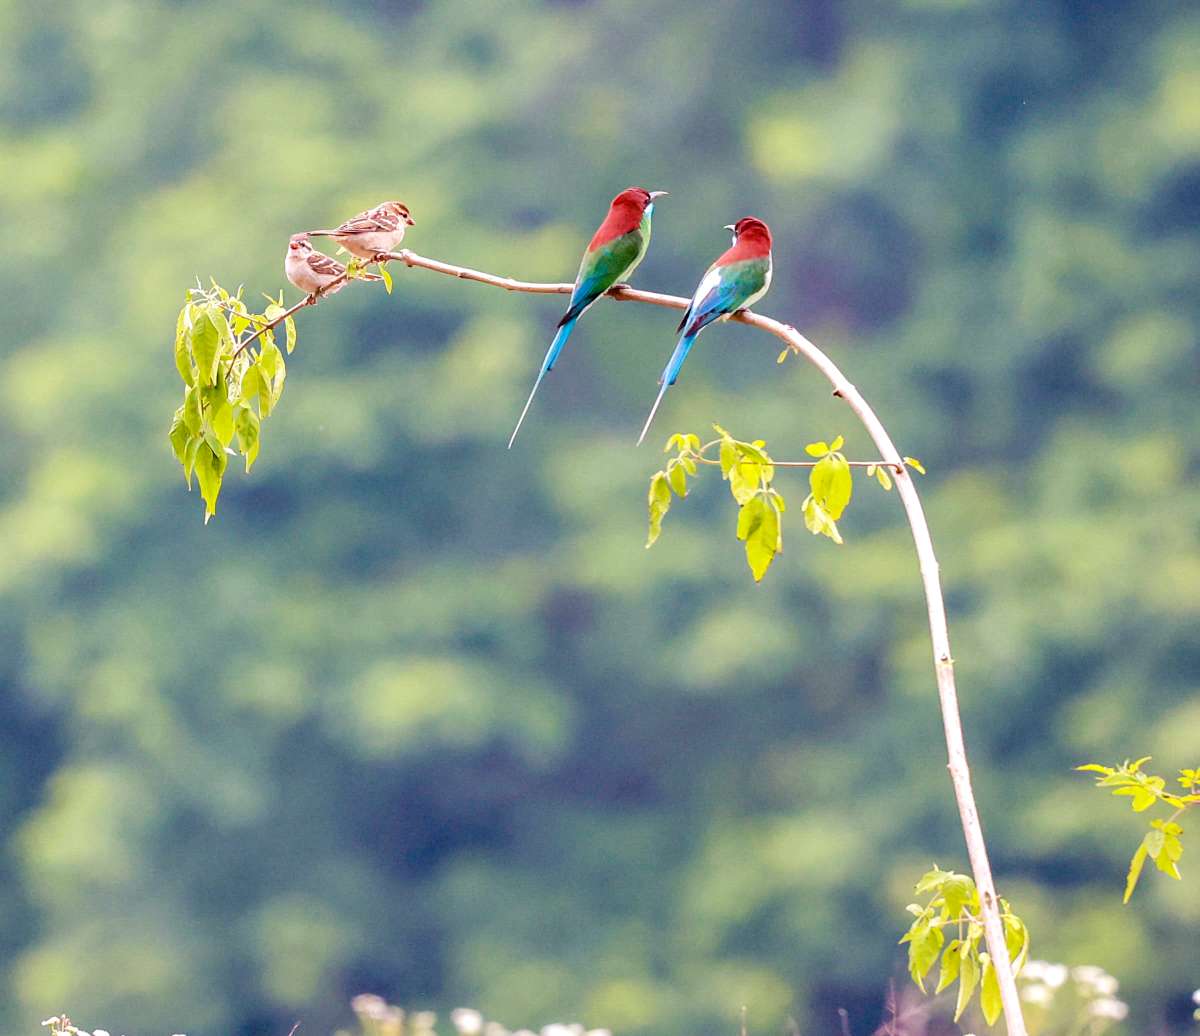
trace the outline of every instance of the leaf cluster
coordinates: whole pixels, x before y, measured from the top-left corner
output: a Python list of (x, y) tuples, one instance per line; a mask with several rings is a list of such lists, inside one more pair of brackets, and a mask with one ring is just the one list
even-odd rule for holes
[[(736, 536), (745, 546), (747, 562), (756, 582), (761, 581), (774, 559), (782, 552), (782, 517), (786, 510), (786, 501), (773, 484), (779, 466), (767, 452), (765, 440), (744, 441), (736, 439), (719, 425), (712, 425), (719, 437), (703, 445), (698, 435), (678, 432), (667, 440), (664, 453), (676, 452), (664, 468), (652, 475), (648, 495), (649, 519), (647, 549), (657, 541), (674, 496), (686, 497), (689, 477), (696, 477), (700, 465), (719, 465), (738, 509)], [(800, 508), (806, 527), (813, 535), (824, 535), (840, 546), (843, 542), (837, 524), (853, 497), (852, 465), (841, 451), (845, 440), (840, 434), (830, 442), (820, 441), (808, 444), (804, 449), (815, 461), (788, 465), (809, 467), (809, 491)], [(868, 477), (876, 479), (885, 490), (891, 490), (892, 483), (887, 464), (871, 464), (866, 467)], [(907, 457), (904, 461), (923, 473), (920, 462)]]
[[(232, 295), (214, 281), (210, 288), (190, 288), (177, 320), (174, 352), (176, 366), (184, 385), (183, 400), (173, 417), (168, 436), (190, 490), (194, 474), (205, 506), (205, 523), (214, 515), (229, 455), (242, 455), (248, 474), (259, 454), (261, 425), (280, 401), (286, 377), (286, 361), (276, 341), (274, 325), (283, 317), (286, 350), (289, 355), (297, 344), (294, 318), (285, 315), (282, 297), (265, 296), (268, 304), (262, 312), (251, 312), (242, 297), (242, 288)], [(242, 345), (257, 333), (252, 349)]]
[[(988, 1025), (994, 1024), (1002, 1010), (999, 984), (990, 954), (982, 948), (984, 931), (978, 890), (972, 877), (942, 870), (935, 866), (916, 883), (915, 891), (919, 896), (928, 892), (932, 896), (925, 904), (913, 903), (906, 908), (915, 918), (900, 943), (909, 945), (909, 970), (914, 982), (926, 993), (924, 979), (941, 956), (941, 966), (934, 993), (940, 993), (958, 982), (958, 991), (954, 1018), (958, 1020), (978, 989), (981, 1010)], [(1027, 927), (1012, 911), (1008, 902), (1001, 897), (1000, 902), (1006, 945), (1014, 973), (1018, 973), (1028, 954), (1029, 934)], [(947, 943), (946, 929), (953, 936)]]
[(1167, 790), (1167, 781), (1163, 777), (1143, 772), (1141, 767), (1152, 758), (1147, 756), (1131, 762), (1127, 760), (1115, 767), (1092, 763), (1075, 767), (1079, 771), (1097, 773), (1096, 786), (1110, 788), (1113, 796), (1128, 797), (1133, 812), (1143, 813), (1158, 805), (1172, 811), (1167, 817), (1155, 817), (1130, 861), (1123, 900), (1126, 904), (1133, 894), (1147, 858), (1153, 860), (1158, 870), (1178, 880), (1182, 877), (1178, 865), (1183, 853), (1182, 826), (1176, 820), (1189, 808), (1200, 803), (1200, 767), (1180, 770), (1176, 781), (1183, 788), (1183, 795)]

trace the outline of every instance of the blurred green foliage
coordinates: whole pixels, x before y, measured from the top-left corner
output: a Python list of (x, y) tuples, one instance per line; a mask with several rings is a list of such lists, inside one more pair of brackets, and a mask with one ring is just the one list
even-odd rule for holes
[[(1121, 978), (1135, 1025), (1163, 1032), (1189, 1024), (1200, 901), (1192, 882), (1150, 882), (1127, 909), (1117, 903), (1137, 817), (1118, 818), (1069, 771), (1078, 761), (1152, 751), (1165, 767), (1193, 766), (1200, 719), (1200, 407), (1200, 15), (1164, 0), (918, 0), (728, 4), (602, 2), (266, 3), (3, 0), (0, 9), (0, 215), (10, 253), (0, 315), (0, 1030), (28, 1032), (56, 1009), (127, 1032), (324, 1032), (345, 1021), (348, 996), (368, 989), (417, 1007), (469, 1002), (517, 1026), (567, 1016), (629, 1034), (731, 1031), (745, 1003), (755, 1030), (829, 1031), (843, 1005), (856, 1033), (874, 1026), (887, 979), (904, 966), (894, 938), (914, 878), (931, 858), (962, 867), (916, 567), (895, 495), (863, 492), (842, 522), (847, 550), (797, 535), (761, 587), (748, 579), (719, 493), (699, 494), (652, 552), (642, 550), (645, 484), (659, 457), (629, 446), (673, 334), (671, 313), (604, 302), (578, 331), (513, 453), (502, 447), (562, 304), (396, 269), (394, 294), (354, 290), (304, 313), (285, 396), (251, 476), (227, 479), (218, 520), (205, 528), (162, 435), (180, 388), (171, 353), (175, 314), (195, 277), (277, 293), (287, 235), (398, 196), (413, 208), (412, 246), (427, 255), (532, 279), (566, 279), (613, 193), (634, 182), (669, 189), (638, 284), (683, 293), (728, 239), (721, 226), (748, 212), (768, 218), (776, 237), (776, 280), (766, 309), (826, 347), (930, 475), (921, 485), (943, 568), (969, 748), (998, 881), (1050, 959), (1099, 965)], [(789, 457), (828, 429), (845, 429), (847, 457), (872, 456), (823, 381), (752, 330), (728, 324), (707, 335), (661, 417), (673, 429), (723, 421)]]

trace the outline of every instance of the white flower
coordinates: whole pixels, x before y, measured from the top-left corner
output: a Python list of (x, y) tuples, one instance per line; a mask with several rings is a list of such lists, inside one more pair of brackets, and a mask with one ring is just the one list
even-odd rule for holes
[(1192, 997), (1193, 1002), (1199, 1006), (1200, 1006), (1200, 989), (1193, 992)]
[(603, 1028), (593, 1029), (586, 1032), (585, 1036), (612, 1036), (611, 1030)]
[(1044, 983), (1052, 989), (1056, 989), (1062, 986), (1065, 982), (1068, 976), (1068, 970), (1066, 966), (1061, 964), (1050, 964), (1045, 967), (1043, 978)]
[(1114, 998), (1102, 998), (1092, 1001), (1088, 1008), (1089, 1013), (1095, 1018), (1109, 1018), (1119, 1021), (1124, 1019), (1128, 1013), (1128, 1004)]
[(1074, 967), (1071, 971), (1072, 976), (1076, 982), (1089, 986), (1094, 986), (1097, 981), (1107, 977), (1107, 973), (1102, 968), (1092, 965), (1082, 965)]
[(1106, 974), (1096, 980), (1093, 984), (1093, 988), (1100, 996), (1111, 997), (1115, 995), (1119, 988), (1119, 981), (1113, 976)]
[(540, 1032), (540, 1036), (575, 1036), (570, 1026), (560, 1023), (552, 1023), (543, 1027)]
[(1020, 991), (1021, 1000), (1022, 999), (1029, 1003), (1039, 1005), (1047, 1005), (1053, 1000), (1053, 993), (1051, 989), (1044, 985), (1040, 984), (1030, 984)]
[(469, 1008), (461, 1007), (453, 1010), (450, 1015), (453, 1025), (462, 1036), (475, 1036), (482, 1032), (484, 1023), (483, 1015), (479, 1011)]
[(486, 1023), (483, 1032), (485, 1036), (512, 1036), (504, 1025), (498, 1022), (492, 1021)]
[(1040, 980), (1043, 976), (1047, 966), (1047, 962), (1037, 959), (1026, 961), (1022, 971), (1022, 977), (1032, 980)]

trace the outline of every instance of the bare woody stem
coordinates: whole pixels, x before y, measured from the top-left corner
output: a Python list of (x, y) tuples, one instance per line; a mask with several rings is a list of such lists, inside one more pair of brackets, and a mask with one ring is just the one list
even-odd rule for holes
[[(743, 309), (729, 318), (765, 331), (780, 339), (790, 350), (816, 367), (832, 386), (834, 395), (846, 402), (870, 435), (883, 460), (874, 462), (890, 468), (911, 529), (925, 593), (936, 681), (948, 755), (948, 765), (975, 882), (979, 893), (986, 941), (997, 977), (1008, 1036), (1026, 1036), (1026, 1029), (1005, 940), (1001, 913), (968, 768), (938, 564), (926, 520), (914, 482), (886, 429), (862, 395), (827, 355), (790, 325)], [(525, 282), (427, 258), (405, 249), (380, 258), (515, 292), (537, 294), (570, 294), (574, 284)], [(675, 309), (687, 309), (689, 299), (642, 290), (620, 285), (606, 293), (617, 300), (639, 302)], [(311, 302), (308, 298), (239, 344), (238, 353), (266, 330)], [(791, 462), (797, 467), (809, 462)]]

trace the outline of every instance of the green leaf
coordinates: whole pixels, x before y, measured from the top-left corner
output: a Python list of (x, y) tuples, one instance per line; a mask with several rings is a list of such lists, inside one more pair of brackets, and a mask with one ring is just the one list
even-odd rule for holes
[(1027, 955), (1029, 944), (1029, 933), (1027, 928), (1021, 920), (1014, 915), (1004, 916), (1006, 948), (1011, 961), (1014, 974), (1019, 973), (1023, 965)]
[(934, 993), (940, 993), (951, 985), (958, 978), (960, 962), (959, 949), (959, 939), (954, 939), (946, 947), (941, 959), (941, 967), (938, 982)]
[(755, 495), (742, 505), (739, 511), (736, 535), (738, 540), (748, 542), (756, 533), (763, 520), (765, 502), (761, 496)]
[(260, 434), (260, 421), (252, 409), (247, 404), (238, 408), (236, 420), (236, 429), (238, 440), (238, 449), (245, 456), (246, 466), (246, 473), (249, 474), (259, 452)]
[[(393, 282), (390, 273), (387, 269), (385, 264), (381, 263), (378, 267), (378, 272), (385, 286), (386, 291), (390, 295), (393, 289)], [(292, 350), (289, 348), (289, 352)]]
[(777, 364), (782, 364), (787, 358), (789, 354), (790, 350), (786, 348), (780, 352), (777, 358)]
[(687, 489), (686, 482), (686, 476), (684, 468), (676, 462), (672, 462), (668, 467), (667, 472), (667, 479), (671, 489), (681, 498), (686, 496)]
[(830, 451), (839, 451), (844, 445), (844, 438), (842, 435), (838, 435), (830, 445)]
[(1112, 768), (1097, 764), (1085, 764), (1073, 768), (1077, 771), (1092, 771), (1101, 773), (1107, 775), (1112, 775), (1116, 771)]
[(983, 973), (980, 994), (980, 1005), (985, 1019), (988, 1025), (994, 1025), (1002, 1012), (1002, 1002), (997, 974), (989, 955), (981, 953), (981, 958), (984, 962)]
[(750, 537), (746, 541), (746, 549), (747, 561), (756, 582), (760, 582), (777, 554), (782, 551), (781, 533), (779, 513), (773, 502), (762, 497), (757, 497), (763, 504), (761, 520)]
[(189, 345), (190, 312), (191, 304), (186, 302), (178, 315), (174, 352), (177, 369), (184, 383), (189, 387), (195, 384), (196, 373), (193, 365)]
[(210, 417), (210, 425), (217, 439), (222, 447), (227, 447), (232, 440), (234, 432), (234, 415), (233, 408), (223, 390), (212, 405)]
[(925, 469), (919, 460), (912, 457), (904, 456), (903, 461), (923, 475), (927, 474), (926, 473)]
[(671, 492), (667, 480), (665, 472), (659, 471), (652, 477), (648, 495), (649, 519), (649, 530), (646, 545), (647, 549), (653, 545), (660, 535), (662, 522), (669, 509), (671, 501)]
[(923, 992), (925, 992), (923, 979), (935, 963), (944, 942), (944, 935), (942, 929), (918, 922), (914, 927), (909, 944), (909, 971), (914, 981)]
[(211, 313), (211, 306), (198, 311), (194, 316), (191, 337), (191, 350), (196, 362), (199, 380), (202, 385), (211, 385), (215, 381), (220, 352), (220, 333)]
[(941, 887), (941, 894), (947, 919), (957, 919), (962, 912), (964, 908), (977, 908), (978, 902), (976, 887), (974, 881), (965, 875), (951, 874), (943, 883)]
[(809, 493), (802, 505), (802, 512), (806, 527), (815, 535), (819, 534), (827, 536), (837, 544), (842, 545), (843, 541), (835, 523), (815, 499), (813, 495)]
[[(286, 335), (286, 350), (289, 355), (292, 353), (295, 347), (297, 338), (296, 326), (294, 317), (288, 316), (284, 320)], [(388, 282), (388, 289), (390, 294), (390, 279)]]
[(805, 452), (814, 457), (822, 457), (829, 452), (829, 445), (823, 441), (819, 441), (805, 445)]
[(1122, 903), (1128, 903), (1137, 883), (1147, 856), (1147, 848), (1144, 841), (1132, 857), (1127, 876), (1127, 881)]
[(194, 436), (199, 434), (203, 424), (203, 420), (200, 401), (201, 390), (196, 385), (186, 390), (183, 408), (183, 421), (189, 432)]
[(954, 1021), (958, 1020), (969, 1004), (979, 980), (979, 966), (970, 941), (960, 945), (959, 988), (954, 1017)]
[(179, 463), (183, 466), (187, 442), (190, 437), (188, 429), (183, 420), (183, 407), (176, 411), (173, 422), (169, 431), (169, 439), (174, 454)]
[(932, 891), (939, 891), (946, 880), (954, 876), (954, 871), (943, 871), (935, 863), (931, 870), (925, 873), (918, 881), (915, 887), (915, 894), (920, 894)]
[(217, 499), (219, 495), (223, 476), (227, 462), (227, 456), (223, 450), (214, 451), (210, 443), (206, 442), (200, 446), (195, 459), (195, 471), (200, 490), (206, 506), (205, 513), (205, 524), (215, 515)]
[(198, 435), (188, 439), (185, 449), (183, 461), (184, 474), (189, 490), (191, 489), (191, 482), (197, 456), (204, 439)]
[(723, 477), (728, 478), (730, 471), (738, 461), (739, 455), (733, 440), (726, 435), (722, 438), (719, 452), (719, 456)]
[(892, 480), (885, 466), (880, 465), (875, 467), (874, 472), (874, 476), (885, 491), (890, 491), (892, 487)]
[(842, 515), (851, 498), (853, 486), (851, 471), (844, 455), (830, 451), (813, 468), (810, 473), (810, 486), (813, 495), (822, 508), (832, 520), (837, 521)]

